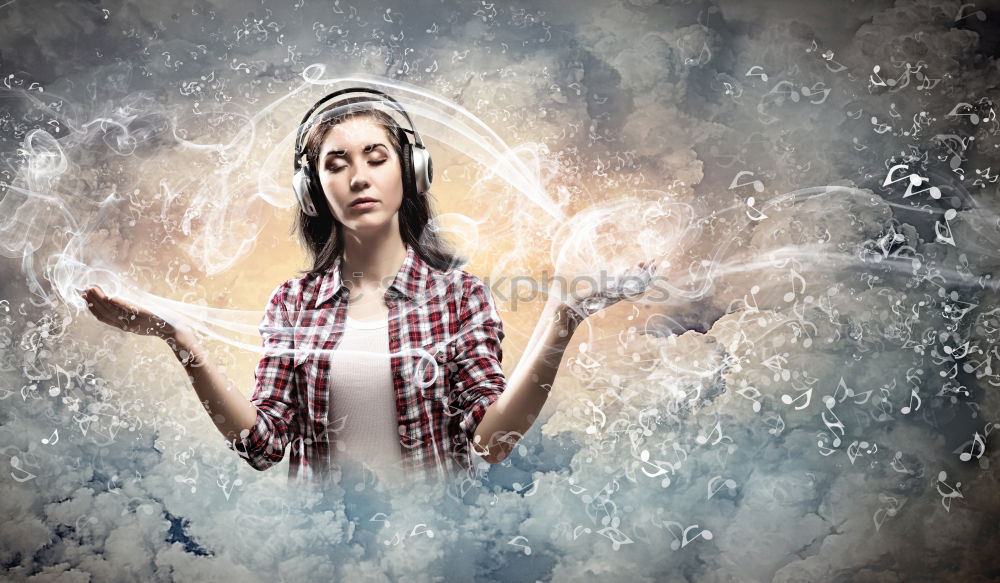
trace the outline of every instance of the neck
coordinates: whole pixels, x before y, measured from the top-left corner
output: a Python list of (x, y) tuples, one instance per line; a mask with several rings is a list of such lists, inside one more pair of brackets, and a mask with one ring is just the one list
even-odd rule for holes
[(379, 234), (362, 238), (352, 233), (345, 234), (343, 258), (341, 266), (341, 275), (343, 280), (352, 282), (355, 287), (388, 287), (400, 269), (406, 256), (407, 250), (397, 228)]

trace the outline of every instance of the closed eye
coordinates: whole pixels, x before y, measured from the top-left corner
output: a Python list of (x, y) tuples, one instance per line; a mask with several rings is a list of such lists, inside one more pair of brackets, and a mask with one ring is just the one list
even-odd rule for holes
[[(346, 167), (346, 164), (341, 166), (328, 166), (327, 170), (332, 173), (335, 173)], [(369, 164), (376, 165), (380, 165), (387, 161), (387, 159), (382, 159), (376, 160), (369, 161)]]

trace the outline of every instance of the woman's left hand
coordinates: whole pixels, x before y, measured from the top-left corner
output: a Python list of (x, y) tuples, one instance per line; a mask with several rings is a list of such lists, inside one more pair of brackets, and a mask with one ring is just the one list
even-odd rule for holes
[(656, 270), (655, 262), (640, 262), (636, 267), (624, 270), (619, 276), (610, 282), (604, 287), (600, 287), (580, 296), (576, 296), (573, 290), (569, 290), (570, 296), (567, 300), (563, 301), (561, 307), (569, 317), (579, 322), (599, 311), (623, 300), (634, 300), (643, 294), (649, 287)]

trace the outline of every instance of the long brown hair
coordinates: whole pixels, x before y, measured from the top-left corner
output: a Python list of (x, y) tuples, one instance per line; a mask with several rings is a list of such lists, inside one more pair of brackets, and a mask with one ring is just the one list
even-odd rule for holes
[[(429, 227), (429, 223), (434, 217), (430, 192), (420, 195), (404, 178), (403, 198), (399, 213), (399, 227), (402, 240), (414, 249), (424, 261), (436, 269), (446, 271), (466, 265), (468, 259), (456, 254), (435, 229)], [(306, 163), (316, 170), (321, 146), (328, 132), (339, 123), (356, 118), (368, 118), (383, 127), (398, 158), (402, 164), (402, 149), (405, 139), (402, 130), (392, 116), (374, 107), (369, 97), (352, 97), (333, 103), (314, 117), (318, 122), (308, 131), (305, 143)], [(319, 214), (315, 217), (307, 215), (300, 207), (291, 230), (296, 231), (309, 256), (313, 267), (301, 271), (302, 275), (319, 275), (330, 268), (343, 251), (343, 226), (334, 216), (324, 198), (313, 202)], [(334, 108), (343, 109), (334, 114), (327, 113)]]

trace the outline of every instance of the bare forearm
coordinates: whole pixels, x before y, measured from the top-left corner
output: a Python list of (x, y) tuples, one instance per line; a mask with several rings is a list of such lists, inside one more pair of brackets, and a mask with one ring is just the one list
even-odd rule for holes
[(533, 339), (509, 380), (503, 393), (487, 410), (476, 431), (481, 444), (486, 444), (487, 454), (483, 457), (491, 463), (498, 463), (507, 457), (517, 441), (530, 429), (546, 401), (566, 348), (578, 324), (577, 320), (569, 317), (569, 313), (560, 307), (548, 307), (544, 312), (532, 335)]
[(233, 387), (232, 382), (220, 371), (218, 367), (206, 358), (204, 349), (195, 339), (188, 337), (175, 337), (167, 340), (176, 357), (184, 367), (200, 401), (206, 408), (212, 421), (227, 440), (237, 439), (243, 430), (250, 430), (256, 422), (257, 411), (250, 400)]

